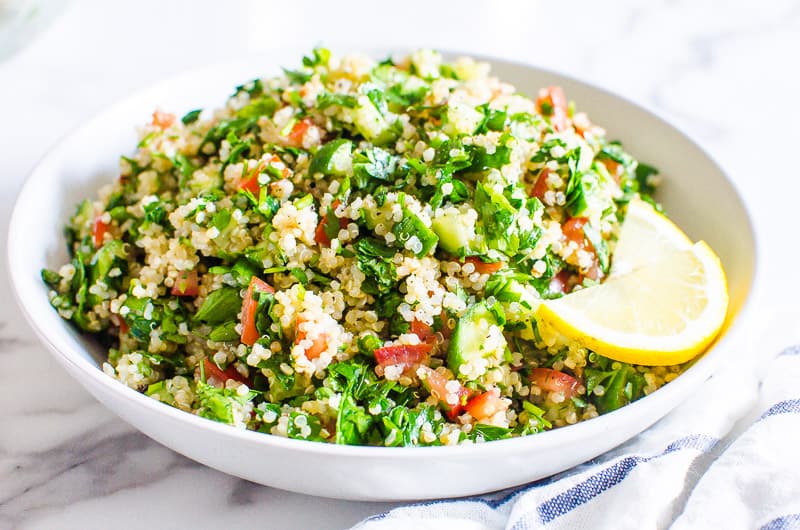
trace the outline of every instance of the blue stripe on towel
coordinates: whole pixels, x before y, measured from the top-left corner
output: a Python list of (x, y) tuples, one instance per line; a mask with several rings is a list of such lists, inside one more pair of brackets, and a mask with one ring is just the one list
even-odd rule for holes
[[(533, 489), (547, 485), (559, 479), (561, 475), (555, 475), (509, 489), (504, 490), (494, 495), (490, 498), (485, 498), (488, 496), (481, 496), (445, 499), (441, 499), (416, 503), (406, 506), (409, 508), (414, 508), (430, 506), (441, 504), (448, 504), (460, 502), (466, 502), (483, 504), (493, 509), (497, 509), (510, 501), (519, 495)], [(373, 521), (385, 519), (391, 512), (386, 512), (369, 517), (364, 521)]]
[(800, 355), (800, 345), (796, 345), (785, 348), (779, 355), (779, 356), (783, 356)]
[[(680, 450), (693, 449), (707, 453), (720, 439), (705, 435), (692, 435), (679, 439), (672, 443), (660, 454), (648, 457), (630, 456), (623, 458), (612, 465), (600, 471), (581, 482), (541, 504), (537, 510), (540, 519), (544, 524), (566, 514), (624, 480), (636, 466)], [(514, 529), (521, 528), (515, 524)]]
[(800, 528), (800, 514), (789, 514), (791, 515), (782, 516), (774, 519), (761, 527), (761, 530), (788, 530)]
[[(680, 450), (693, 449), (707, 453), (720, 439), (704, 435), (692, 435), (674, 441), (661, 453), (648, 457), (629, 456), (598, 472), (584, 481), (540, 505), (537, 511), (542, 521), (546, 523), (568, 512), (622, 481), (637, 465)], [(423, 508), (427, 506), (464, 502), (484, 504), (492, 509), (497, 509), (522, 494), (534, 489), (548, 485), (561, 479), (563, 475), (556, 475), (504, 491), (497, 497), (490, 498), (480, 497), (469, 497), (458, 499), (443, 499), (417, 503), (407, 506), (407, 508)], [(368, 517), (365, 522), (385, 519), (391, 512), (386, 512)], [(511, 530), (520, 530), (528, 527), (526, 520), (518, 520)]]
[(762, 415), (757, 421), (761, 421), (767, 418), (775, 415), (793, 413), (800, 413), (800, 399), (792, 399), (779, 402), (775, 404), (766, 411)]

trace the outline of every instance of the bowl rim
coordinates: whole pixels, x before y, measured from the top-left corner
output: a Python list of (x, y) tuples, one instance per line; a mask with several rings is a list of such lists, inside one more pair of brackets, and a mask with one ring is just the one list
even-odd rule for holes
[[(250, 55), (233, 62), (220, 62), (186, 70), (162, 79), (111, 103), (70, 129), (51, 145), (30, 171), (16, 196), (9, 223), (6, 258), (14, 297), (25, 318), (40, 339), (62, 365), (86, 376), (90, 381), (75, 377), (88, 390), (90, 382), (131, 401), (138, 409), (201, 429), (207, 429), (219, 435), (238, 439), (244, 443), (331, 456), (352, 457), (378, 457), (396, 460), (414, 459), (427, 456), (448, 457), (462, 457), (477, 452), (490, 456), (527, 453), (568, 444), (583, 439), (593, 432), (601, 432), (603, 425), (627, 421), (629, 416), (636, 416), (644, 403), (652, 405), (674, 403), (666, 406), (667, 412), (646, 423), (643, 431), (689, 397), (690, 392), (709, 378), (718, 367), (719, 357), (742, 331), (744, 318), (751, 313), (761, 280), (759, 242), (751, 214), (737, 184), (711, 154), (693, 137), (656, 111), (623, 95), (571, 75), (522, 60), (444, 49), (438, 49), (446, 57), (468, 56), (477, 60), (518, 69), (532, 70), (542, 75), (557, 77), (618, 100), (639, 112), (648, 115), (689, 141), (725, 179), (742, 207), (753, 250), (751, 265), (752, 272), (743, 302), (737, 313), (729, 317), (729, 325), (694, 364), (672, 381), (655, 392), (617, 410), (574, 424), (531, 435), (493, 441), (486, 443), (432, 446), (396, 447), (343, 445), (290, 438), (237, 428), (195, 415), (157, 401), (110, 377), (80, 354), (80, 349), (67, 344), (58, 344), (36, 321), (34, 312), (23, 299), (22, 290), (26, 282), (24, 263), (15, 259), (15, 250), (24, 240), (20, 226), (25, 197), (31, 194), (42, 174), (47, 172), (71, 137), (94, 126), (106, 116), (188, 78), (202, 77), (238, 65), (266, 72), (280, 66), (264, 54)], [(374, 57), (410, 53), (411, 48), (368, 48), (361, 53)], [(297, 50), (279, 49), (277, 55), (283, 57)], [(676, 400), (671, 396), (684, 394)]]

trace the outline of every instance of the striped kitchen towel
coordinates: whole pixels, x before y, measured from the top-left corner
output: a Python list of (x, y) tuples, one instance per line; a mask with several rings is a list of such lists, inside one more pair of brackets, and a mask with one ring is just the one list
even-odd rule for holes
[(624, 445), (592, 461), (555, 476), (496, 494), (453, 500), (426, 502), (399, 507), (361, 522), (356, 530), (432, 529), (496, 530), (605, 528), (746, 529), (777, 529), (800, 528), (800, 427), (800, 347), (792, 347), (773, 360), (759, 383), (752, 370), (732, 366), (707, 382), (697, 393), (657, 424)]

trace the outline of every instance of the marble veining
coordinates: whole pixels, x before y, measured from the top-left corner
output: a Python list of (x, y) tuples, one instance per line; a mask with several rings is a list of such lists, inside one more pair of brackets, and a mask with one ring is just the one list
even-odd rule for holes
[[(751, 208), (761, 241), (762, 284), (757, 302), (753, 355), (767, 355), (798, 338), (796, 296), (800, 293), (786, 267), (800, 258), (796, 242), (786, 245), (800, 187), (793, 159), (798, 139), (800, 76), (795, 64), (800, 47), (800, 2), (787, 0), (766, 3), (697, 1), (617, 2), (461, 2), (457, 13), (451, 3), (403, 2), (405, 14), (425, 12), (430, 16), (409, 16), (406, 23), (386, 25), (386, 12), (360, 9), (355, 1), (280, 6), (290, 20), (303, 20), (301, 32), (295, 24), (281, 24), (265, 31), (263, 21), (273, 17), (278, 3), (247, 1), (224, 3), (161, 3), (154, 0), (116, 3), (77, 1), (27, 48), (0, 64), (0, 238), (3, 250), (12, 203), (26, 173), (57, 138), (108, 104), (178, 70), (218, 62), (238, 53), (263, 53), (276, 46), (295, 47), (299, 54), (320, 42), (334, 48), (433, 46), (526, 60), (603, 85), (668, 116), (706, 146), (732, 176)], [(138, 433), (99, 404), (62, 370), (35, 338), (13, 302), (4, 260), (0, 269), (0, 528), (344, 528), (393, 506), (319, 499), (259, 486), (196, 464)], [(220, 27), (236, 28), (227, 39), (209, 38)], [(447, 18), (464, 17), (458, 24)]]

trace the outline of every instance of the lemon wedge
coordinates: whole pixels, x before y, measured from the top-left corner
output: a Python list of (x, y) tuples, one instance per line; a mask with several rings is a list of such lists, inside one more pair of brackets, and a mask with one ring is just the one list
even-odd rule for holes
[(659, 260), (642, 266), (626, 274), (610, 278), (604, 283), (574, 292), (559, 299), (545, 301), (535, 310), (538, 323), (601, 355), (623, 362), (646, 365), (671, 365), (683, 363), (695, 357), (711, 343), (723, 325), (727, 311), (728, 297), (726, 278), (719, 259), (707, 244), (701, 241), (684, 250), (675, 250)]
[(637, 269), (642, 266), (659, 260), (668, 256), (675, 251), (688, 249), (692, 246), (692, 242), (681, 229), (666, 217), (655, 210), (652, 205), (636, 197), (629, 202), (612, 260), (609, 276), (613, 277), (621, 275)]

